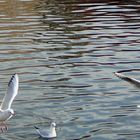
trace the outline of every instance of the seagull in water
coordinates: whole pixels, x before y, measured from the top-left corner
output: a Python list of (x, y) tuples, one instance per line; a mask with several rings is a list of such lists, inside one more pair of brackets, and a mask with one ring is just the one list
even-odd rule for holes
[(11, 107), (12, 103), (14, 99), (18, 93), (18, 89), (19, 85), (18, 75), (16, 74), (14, 74), (11, 78), (8, 84), (8, 88), (6, 93), (2, 101), (0, 108), (0, 128), (1, 132), (7, 131), (8, 129), (8, 128), (5, 122), (10, 119), (13, 115), (15, 115), (13, 108), (12, 110)]
[(50, 128), (48, 131), (42, 129), (36, 126), (34, 126), (38, 134), (43, 138), (52, 139), (50, 138), (55, 138), (57, 136), (55, 126), (56, 128), (56, 123), (52, 122), (54, 123), (51, 123)]

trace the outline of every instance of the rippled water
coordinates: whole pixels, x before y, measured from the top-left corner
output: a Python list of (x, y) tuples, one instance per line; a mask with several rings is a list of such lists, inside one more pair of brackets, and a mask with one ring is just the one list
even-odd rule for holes
[[(103, 1), (95, 0), (96, 1), (88, 0), (84, 1), (80, 0), (66, 0), (62, 1), (52, 0), (49, 1), (45, 0), (0, 0), (0, 73), (1, 83), (0, 87), (1, 91), (0, 98), (4, 95), (7, 84), (11, 74), (18, 73), (20, 78), (20, 86), (19, 93), (12, 107), (16, 110), (17, 115), (8, 122), (9, 128), (8, 132), (0, 135), (0, 140), (22, 140), (26, 139), (31, 140), (36, 140), (40, 139), (32, 126), (37, 125), (46, 128), (48, 127), (52, 118), (57, 124), (57, 130), (58, 136), (57, 140), (139, 140), (140, 134), (140, 110), (135, 106), (140, 104), (140, 98), (139, 89), (130, 84), (115, 77), (113, 72), (126, 69), (139, 69), (140, 57), (140, 4), (139, 0), (133, 1), (101, 0)], [(139, 79), (139, 71), (135, 71), (128, 73)]]

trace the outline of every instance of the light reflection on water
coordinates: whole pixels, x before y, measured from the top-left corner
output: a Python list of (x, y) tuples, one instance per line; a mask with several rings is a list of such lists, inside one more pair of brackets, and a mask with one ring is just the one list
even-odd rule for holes
[[(1, 93), (0, 97), (2, 98), (9, 78), (11, 74), (16, 73), (20, 74), (20, 87), (19, 94), (13, 106), (17, 112), (17, 116), (9, 121), (9, 131), (5, 134), (1, 134), (1, 139), (17, 139), (21, 140), (26, 139), (39, 139), (33, 128), (34, 124), (44, 127), (49, 126), (51, 119), (56, 121), (57, 125), (58, 139), (65, 140), (94, 140), (107, 140), (112, 139), (120, 140), (139, 139), (140, 133), (140, 119), (139, 115), (140, 110), (135, 107), (140, 103), (139, 89), (115, 77), (112, 73), (119, 70), (139, 68), (139, 42), (140, 27), (139, 2), (123, 2), (113, 1), (109, 2), (105, 0), (101, 2), (97, 1), (67, 1), (36, 1), (30, 0), (12, 1), (0, 0), (0, 58), (1, 66), (0, 70), (1, 76)], [(139, 73), (131, 73), (137, 78)]]

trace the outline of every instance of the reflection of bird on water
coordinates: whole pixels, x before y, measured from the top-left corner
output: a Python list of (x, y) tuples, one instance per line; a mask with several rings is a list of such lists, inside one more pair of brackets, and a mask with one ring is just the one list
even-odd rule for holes
[(12, 110), (11, 107), (13, 101), (15, 97), (18, 93), (18, 87), (19, 83), (18, 76), (17, 74), (14, 74), (11, 78), (8, 84), (8, 86), (7, 93), (5, 95), (1, 104), (0, 111), (0, 128), (1, 132), (3, 132), (7, 130), (8, 128), (6, 124), (5, 125), (5, 121), (9, 120), (14, 114), (13, 108)]
[(49, 138), (54, 138), (58, 135), (56, 135), (56, 130), (55, 129), (56, 125), (53, 121), (53, 124), (52, 122), (48, 131), (42, 129), (36, 126), (34, 126), (37, 132), (42, 138), (46, 138), (51, 139)]

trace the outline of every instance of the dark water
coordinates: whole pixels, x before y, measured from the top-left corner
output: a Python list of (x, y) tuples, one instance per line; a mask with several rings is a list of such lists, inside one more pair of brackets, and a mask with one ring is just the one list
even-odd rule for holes
[[(140, 0), (130, 1), (84, 0), (65, 0), (61, 1), (53, 0), (0, 0), (0, 76), (1, 82), (0, 86), (1, 92), (0, 97), (2, 98), (5, 92), (6, 86), (11, 74), (18, 73), (20, 78), (20, 86), (19, 93), (12, 107), (16, 110), (17, 115), (8, 121), (9, 128), (8, 132), (0, 135), (0, 140), (26, 140), (40, 139), (32, 126), (37, 125), (46, 128), (48, 127), (52, 118), (57, 124), (57, 130), (58, 136), (57, 140), (139, 140), (140, 136), (140, 109), (136, 107), (140, 102), (140, 98), (139, 89), (130, 84), (115, 77), (113, 72), (126, 69), (140, 69), (140, 55)], [(127, 74), (140, 79), (138, 71)]]

